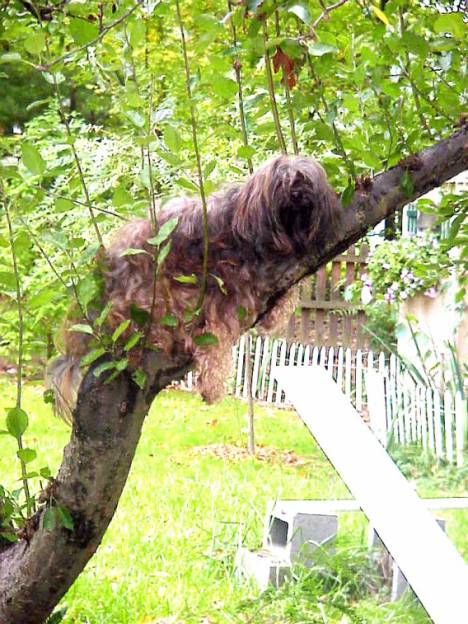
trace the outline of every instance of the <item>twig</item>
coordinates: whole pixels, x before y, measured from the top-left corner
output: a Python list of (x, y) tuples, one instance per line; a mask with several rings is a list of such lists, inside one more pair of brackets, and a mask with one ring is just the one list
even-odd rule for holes
[(189, 103), (193, 144), (195, 153), (198, 175), (200, 196), (202, 205), (203, 213), (204, 247), (203, 245), (203, 271), (202, 280), (199, 297), (197, 304), (197, 309), (199, 309), (203, 303), (207, 288), (208, 269), (209, 236), (208, 215), (208, 211), (202, 172), (200, 152), (198, 144), (196, 114), (195, 113), (195, 104), (192, 95), (191, 84), (191, 80), (184, 26), (181, 14), (179, 0), (176, 0), (176, 5), (177, 15), (181, 39), (184, 63), (186, 90), (187, 96)]
[[(238, 91), (239, 119), (240, 117), (241, 130), (244, 147), (249, 147), (247, 129), (244, 106), (243, 95), (242, 80), (241, 63), (239, 57), (236, 51), (236, 59), (235, 58), (234, 67)], [(232, 36), (233, 48), (237, 51), (238, 42), (236, 28), (231, 16), (230, 23)], [(248, 168), (251, 175), (253, 172), (253, 163), (250, 155), (247, 159)], [(228, 8), (231, 13), (232, 11), (232, 4), (231, 0), (228, 0)]]
[(101, 32), (93, 39), (87, 43), (73, 49), (49, 63), (36, 66), (39, 71), (48, 71), (53, 67), (72, 56), (96, 44), (111, 30), (123, 22), (138, 9), (143, 0), (136, 0), (136, 5), (119, 18), (107, 26), (103, 28)]
[[(293, 144), (293, 151), (295, 155), (299, 155), (299, 150), (296, 132), (296, 128), (295, 121), (294, 112), (291, 99), (290, 89), (288, 81), (288, 76), (283, 76), (285, 93), (286, 97), (286, 105), (290, 127), (292, 144)], [(275, 10), (275, 18), (276, 34), (278, 38), (281, 36), (280, 22), (279, 18), (279, 14), (278, 10)]]
[(311, 38), (316, 39), (316, 29), (320, 23), (323, 19), (328, 18), (330, 13), (345, 4), (349, 0), (339, 0), (333, 4), (329, 6), (325, 6), (323, 2), (320, 3), (323, 9), (323, 11), (315, 20), (310, 27), (309, 33), (305, 38)]
[[(4, 209), (8, 227), (9, 240), (12, 259), (14, 277), (15, 281), (17, 310), (18, 318), (18, 349), (17, 370), (16, 374), (17, 380), (17, 386), (16, 407), (21, 410), (22, 402), (22, 385), (23, 363), (24, 333), (24, 322), (22, 298), (21, 283), (14, 243), (14, 235), (9, 206), (9, 201), (4, 190), (3, 186), (0, 181), (0, 191), (3, 199)], [(27, 471), (25, 461), (20, 457), (22, 480), (26, 500), (27, 516), (30, 517), (31, 513), (34, 509), (35, 505), (30, 493), (27, 477)], [(24, 449), (21, 435), (16, 438), (19, 450)]]
[[(353, 161), (349, 157), (345, 149), (339, 132), (334, 121), (331, 121), (332, 130), (334, 135), (336, 147), (341, 154), (345, 162), (349, 172), (354, 180), (356, 180), (356, 172)], [(330, 112), (329, 107), (322, 88), (321, 83), (315, 71), (310, 55), (307, 53), (308, 64), (313, 78), (319, 88), (319, 97), (327, 114)], [(320, 111), (317, 108), (316, 112), (322, 122), (325, 123)]]
[[(87, 207), (86, 203), (70, 197), (60, 194), (53, 193), (46, 190), (46, 194), (51, 198), (64, 199), (81, 206)], [(115, 217), (126, 222), (131, 221), (128, 218), (108, 209), (98, 207), (94, 205), (93, 209), (104, 214)]]
[(264, 59), (265, 65), (271, 110), (272, 111), (275, 127), (278, 143), (281, 150), (284, 154), (287, 154), (287, 149), (282, 130), (275, 94), (273, 74), (271, 67), (270, 56), (268, 50), (268, 41), (267, 20), (265, 16), (262, 19), (263, 24), (262, 24), (264, 48)]

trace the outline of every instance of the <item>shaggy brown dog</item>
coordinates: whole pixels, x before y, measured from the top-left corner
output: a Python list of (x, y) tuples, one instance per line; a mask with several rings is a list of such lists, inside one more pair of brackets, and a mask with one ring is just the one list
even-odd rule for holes
[[(106, 254), (104, 306), (107, 302), (113, 303), (105, 323), (111, 332), (127, 319), (136, 306), (151, 316), (145, 335), (146, 345), (160, 349), (169, 355), (183, 352), (192, 356), (198, 372), (198, 386), (205, 400), (212, 402), (222, 397), (226, 378), (230, 369), (232, 346), (243, 332), (254, 323), (265, 301), (267, 277), (279, 264), (320, 248), (329, 233), (338, 227), (339, 211), (337, 199), (321, 166), (309, 158), (281, 156), (264, 165), (244, 184), (208, 198), (209, 230), (208, 284), (201, 311), (194, 315), (202, 276), (203, 250), (203, 212), (199, 198), (180, 198), (167, 203), (158, 215), (159, 227), (173, 217), (179, 219), (171, 237), (171, 251), (160, 267), (154, 288), (154, 263), (155, 247), (147, 242), (155, 235), (150, 220), (133, 221), (121, 229)], [(59, 413), (68, 416), (74, 399), (73, 389), (79, 382), (80, 360), (90, 348), (88, 336), (69, 331), (65, 333), (64, 354), (51, 365), (52, 384), (56, 392), (56, 406)], [(289, 295), (285, 295), (270, 312), (262, 317), (258, 326), (270, 332), (280, 319), (288, 318), (294, 306)], [(201, 345), (200, 338), (204, 333), (216, 336), (217, 344)], [(122, 337), (127, 340), (138, 328), (133, 321)], [(146, 251), (135, 255), (122, 255), (129, 247)], [(135, 355), (130, 363), (137, 364)]]

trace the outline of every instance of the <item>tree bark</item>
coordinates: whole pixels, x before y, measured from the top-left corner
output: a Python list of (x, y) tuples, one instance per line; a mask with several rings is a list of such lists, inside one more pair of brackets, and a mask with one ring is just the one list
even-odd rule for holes
[[(75, 422), (53, 490), (54, 501), (71, 512), (75, 527), (73, 531), (58, 527), (53, 530), (44, 530), (42, 520), (45, 508), (38, 511), (31, 522), (30, 537), (5, 548), (0, 554), (0, 624), (40, 624), (44, 621), (95, 552), (113, 515), (127, 478), (145, 416), (155, 395), (172, 380), (181, 378), (192, 364), (186, 357), (170, 359), (159, 353), (147, 352), (145, 367), (148, 378), (147, 390), (141, 392), (126, 371), (108, 385), (95, 378), (92, 371), (88, 372), (80, 388), (77, 407), (74, 414)], [(268, 276), (269, 284), (265, 284), (264, 313), (293, 285), (357, 241), (379, 222), (398, 209), (468, 168), (468, 128), (464, 127), (449, 138), (423, 151), (390, 170), (375, 177), (365, 191), (357, 191), (351, 204), (344, 212), (342, 228), (329, 240), (325, 241), (319, 254), (306, 254), (301, 258), (294, 257), (281, 264), (281, 273)], [(400, 188), (404, 172), (410, 172), (413, 187), (410, 193)]]

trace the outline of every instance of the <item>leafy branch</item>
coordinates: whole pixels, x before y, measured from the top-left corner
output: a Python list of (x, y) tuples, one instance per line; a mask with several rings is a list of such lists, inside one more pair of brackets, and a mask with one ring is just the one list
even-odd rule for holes
[(191, 82), (191, 76), (188, 57), (184, 25), (181, 13), (179, 0), (176, 0), (177, 17), (181, 39), (184, 63), (186, 93), (189, 104), (193, 145), (195, 154), (197, 169), (200, 195), (203, 213), (203, 222), (204, 238), (202, 276), (199, 297), (197, 304), (197, 310), (201, 307), (203, 303), (207, 289), (208, 269), (209, 236), (208, 217), (208, 210), (204, 184), (202, 169), (200, 152), (198, 144), (197, 125), (194, 99), (192, 95)]
[(109, 32), (122, 23), (136, 11), (144, 0), (136, 0), (136, 4), (119, 18), (101, 30), (97, 36), (88, 42), (80, 46), (74, 48), (61, 56), (46, 64), (37, 65), (36, 68), (40, 71), (48, 71), (63, 61), (68, 59), (76, 54), (93, 46), (104, 38)]
[(7, 417), (7, 430), (16, 438), (18, 446), (18, 455), (21, 467), (22, 480), (26, 502), (27, 516), (29, 517), (34, 510), (35, 506), (34, 500), (30, 493), (27, 474), (26, 462), (23, 455), (24, 450), (22, 435), (27, 427), (28, 421), (27, 416), (22, 409), (22, 386), (23, 364), (24, 334), (24, 321), (21, 282), (14, 240), (14, 234), (10, 211), (9, 200), (6, 195), (3, 186), (0, 181), (0, 193), (2, 197), (4, 210), (7, 223), (9, 240), (13, 269), (16, 293), (16, 301), (18, 320), (18, 351), (16, 381), (16, 409), (9, 410)]

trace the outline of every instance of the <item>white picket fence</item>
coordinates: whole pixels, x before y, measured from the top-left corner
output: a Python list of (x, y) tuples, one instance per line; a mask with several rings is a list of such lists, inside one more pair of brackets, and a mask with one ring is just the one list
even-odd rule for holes
[[(460, 392), (455, 395), (448, 391), (441, 395), (437, 390), (416, 383), (397, 358), (383, 353), (329, 347), (315, 348), (294, 343), (288, 345), (285, 341), (259, 337), (252, 340), (250, 352), (252, 376), (252, 390), (254, 399), (281, 406), (287, 404), (283, 390), (271, 373), (273, 367), (277, 365), (295, 366), (313, 364), (318, 364), (327, 370), (358, 411), (369, 420), (372, 427), (385, 446), (390, 443), (405, 444), (415, 443), (433, 452), (437, 457), (459, 466), (463, 466), (467, 427), (467, 405)], [(233, 350), (234, 370), (229, 386), (229, 392), (240, 398), (247, 398), (247, 386), (245, 382), (246, 360), (250, 338), (244, 335)], [(192, 374), (188, 375), (186, 385), (192, 388)]]

